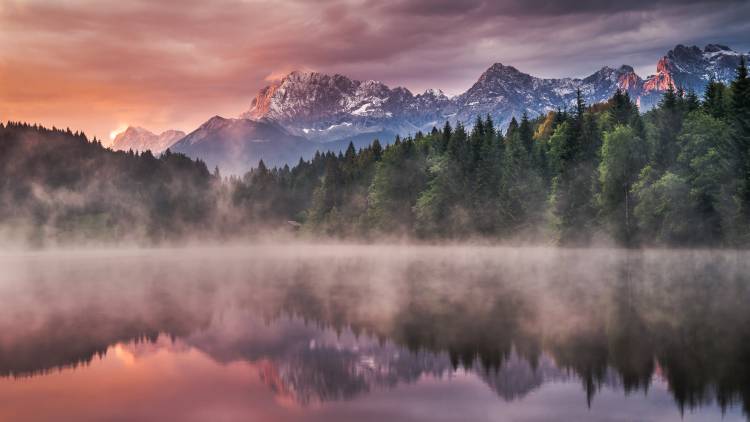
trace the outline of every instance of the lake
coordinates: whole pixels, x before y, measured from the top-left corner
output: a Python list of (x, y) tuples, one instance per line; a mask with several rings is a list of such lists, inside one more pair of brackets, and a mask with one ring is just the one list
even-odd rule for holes
[(746, 420), (750, 405), (750, 253), (733, 251), (572, 249), (471, 246), (263, 244), (251, 246), (190, 248), (6, 252), (0, 255), (0, 421), (390, 421), (725, 421)]

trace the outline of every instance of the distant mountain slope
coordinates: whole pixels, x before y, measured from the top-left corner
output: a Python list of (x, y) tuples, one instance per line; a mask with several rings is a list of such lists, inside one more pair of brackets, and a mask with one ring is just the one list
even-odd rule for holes
[(110, 147), (111, 149), (125, 151), (132, 150), (138, 152), (149, 150), (155, 153), (160, 153), (168, 148), (180, 139), (185, 136), (185, 132), (174, 130), (168, 130), (158, 135), (140, 127), (129, 126), (125, 131), (117, 135)]
[(497, 63), (488, 68), (466, 92), (451, 98), (439, 91), (430, 90), (416, 96), (403, 87), (391, 88), (377, 81), (356, 81), (341, 75), (328, 75), (312, 72), (294, 72), (261, 90), (251, 103), (250, 109), (240, 117), (257, 120), (274, 120), (294, 135), (321, 142), (345, 139), (371, 139), (378, 137), (388, 142), (394, 134), (405, 135), (440, 125), (445, 121), (471, 123), (476, 116), (489, 114), (502, 127), (526, 111), (532, 117), (559, 108), (566, 109), (574, 103), (576, 90), (580, 88), (588, 104), (605, 101), (619, 88), (626, 91), (646, 110), (653, 107), (670, 84), (700, 93), (711, 78), (726, 82), (731, 81), (742, 54), (722, 45), (710, 44), (703, 49), (678, 45), (658, 61), (656, 74), (643, 79), (630, 66), (624, 65), (616, 69), (604, 67), (586, 78), (542, 79), (522, 72), (513, 67)]
[(190, 157), (202, 159), (210, 168), (218, 165), (223, 173), (242, 174), (258, 164), (261, 158), (270, 166), (280, 166), (298, 161), (301, 156), (307, 157), (316, 151), (320, 145), (289, 133), (277, 123), (267, 120), (229, 119), (218, 116), (214, 116), (194, 131), (187, 135), (171, 147), (170, 151), (182, 153)]

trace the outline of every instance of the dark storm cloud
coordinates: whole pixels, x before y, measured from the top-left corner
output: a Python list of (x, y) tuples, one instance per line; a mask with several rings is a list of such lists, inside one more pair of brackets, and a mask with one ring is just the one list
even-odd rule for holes
[(213, 114), (236, 115), (245, 109), (254, 93), (271, 79), (297, 68), (349, 75), (361, 79), (377, 79), (417, 91), (433, 86), (455, 94), (467, 88), (491, 63), (502, 62), (539, 76), (586, 76), (603, 65), (631, 64), (642, 73), (653, 71), (657, 59), (676, 44), (724, 43), (747, 52), (750, 29), (750, 1), (540, 1), (357, 0), (279, 1), (235, 0), (90, 1), (0, 0), (0, 119), (21, 119), (84, 129), (101, 137), (122, 124), (136, 124), (159, 131), (172, 127), (189, 131)]

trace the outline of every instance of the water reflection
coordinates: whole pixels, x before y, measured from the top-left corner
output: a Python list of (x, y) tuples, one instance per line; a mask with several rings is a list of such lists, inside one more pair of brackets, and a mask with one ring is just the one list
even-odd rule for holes
[[(651, 251), (647, 252), (448, 247), (420, 248), (361, 246), (268, 246), (243, 248), (11, 255), (0, 257), (0, 416), (26, 420), (59, 418), (61, 414), (43, 413), (55, 408), (49, 389), (68, 388), (100, 395), (103, 403), (128, 402), (66, 415), (80, 419), (158, 420), (191, 409), (181, 419), (242, 420), (254, 414), (277, 420), (308, 419), (335, 420), (380, 416), (396, 420), (433, 420), (458, 416), (439, 407), (450, 405), (483, 419), (507, 419), (608, 419), (742, 419), (750, 407), (750, 324), (748, 254), (735, 252)], [(135, 409), (128, 397), (147, 401), (149, 406)], [(173, 405), (189, 398), (197, 408)], [(429, 403), (422, 414), (413, 413), (420, 403)], [(23, 402), (49, 405), (25, 408)], [(76, 405), (56, 412), (74, 412)], [(108, 394), (107, 383), (118, 384)]]

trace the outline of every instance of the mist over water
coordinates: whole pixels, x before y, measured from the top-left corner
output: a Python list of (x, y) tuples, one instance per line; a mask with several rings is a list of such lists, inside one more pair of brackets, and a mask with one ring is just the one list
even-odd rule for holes
[(480, 246), (420, 246), (293, 243), (227, 247), (7, 252), (0, 257), (0, 420), (431, 420), (744, 420), (750, 407), (750, 282), (749, 253), (732, 251), (523, 248)]

